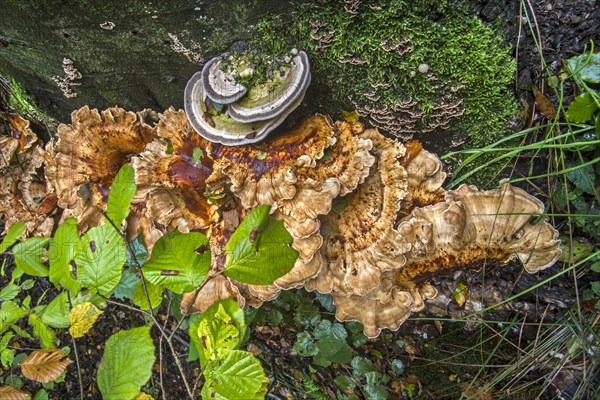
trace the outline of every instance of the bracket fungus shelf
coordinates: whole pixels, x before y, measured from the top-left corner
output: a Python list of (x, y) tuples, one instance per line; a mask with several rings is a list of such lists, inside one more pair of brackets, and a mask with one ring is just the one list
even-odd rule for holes
[(293, 57), (277, 62), (269, 58), (268, 63), (272, 65), (264, 79), (250, 88), (245, 88), (243, 81), (254, 74), (253, 60), (258, 57), (254, 53), (244, 54), (226, 54), (212, 59), (205, 64), (202, 70), (193, 75), (186, 85), (184, 96), (185, 111), (194, 129), (202, 136), (210, 141), (230, 146), (243, 145), (259, 142), (283, 122), (288, 115), (301, 103), (311, 80), (310, 66), (307, 54), (292, 48)]
[[(101, 222), (107, 187), (124, 162), (133, 166), (138, 187), (127, 222), (129, 238), (141, 234), (150, 249), (161, 235), (172, 230), (205, 232), (211, 248), (211, 268), (218, 276), (200, 292), (184, 295), (184, 303), (196, 310), (204, 310), (219, 299), (234, 295), (241, 304), (257, 306), (276, 297), (281, 290), (300, 287), (332, 295), (339, 321), (360, 320), (368, 337), (375, 337), (384, 329), (396, 330), (410, 314), (423, 309), (426, 301), (438, 295), (429, 278), (458, 269), (502, 264), (518, 259), (530, 274), (552, 265), (560, 255), (558, 232), (539, 216), (545, 210), (541, 201), (504, 181), (497, 190), (482, 191), (467, 185), (446, 192), (442, 187), (445, 177), (440, 160), (417, 142), (400, 143), (382, 136), (376, 129), (367, 129), (360, 123), (334, 122), (324, 115), (309, 116), (291, 131), (274, 134), (257, 143), (246, 137), (236, 138), (237, 147), (228, 147), (223, 135), (213, 143), (208, 135), (196, 135), (196, 115), (170, 109), (159, 115), (147, 110), (136, 114), (116, 107), (101, 112), (85, 107), (72, 113), (72, 124), (59, 126), (57, 142), (49, 143), (44, 150), (36, 138), (22, 139), (22, 135), (30, 135), (25, 124), (15, 122), (12, 132), (0, 132), (0, 149), (8, 162), (1, 165), (3, 173), (0, 204), (19, 204), (0, 209), (6, 221), (26, 218), (30, 234), (50, 231), (60, 215), (77, 217), (82, 231)], [(293, 239), (291, 246), (300, 254), (292, 270), (269, 286), (242, 284), (219, 274), (225, 263), (225, 244), (241, 220), (257, 205), (270, 205), (272, 216), (281, 220)], [(192, 89), (204, 95), (200, 76)], [(235, 89), (226, 88), (218, 96), (229, 96)], [(12, 168), (18, 160), (26, 166), (23, 170)], [(27, 208), (32, 215), (20, 214)]]

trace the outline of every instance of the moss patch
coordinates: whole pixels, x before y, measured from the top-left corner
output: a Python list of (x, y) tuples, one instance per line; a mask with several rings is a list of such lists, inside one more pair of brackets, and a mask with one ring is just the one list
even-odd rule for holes
[(508, 87), (513, 78), (515, 67), (510, 51), (500, 34), (454, 2), (426, 0), (412, 2), (400, 0), (386, 0), (376, 3), (325, 0), (299, 6), (289, 15), (264, 19), (257, 26), (258, 34), (253, 44), (265, 52), (276, 54), (287, 51), (293, 47), (306, 50), (311, 58), (313, 77), (312, 89), (306, 97), (315, 110), (328, 112), (338, 116), (341, 110), (357, 109), (370, 123), (397, 137), (406, 138), (412, 136), (423, 139), (423, 133), (439, 134), (444, 131), (447, 144), (454, 140), (469, 139), (472, 146), (488, 143), (506, 134), (510, 118), (516, 109), (516, 102)]

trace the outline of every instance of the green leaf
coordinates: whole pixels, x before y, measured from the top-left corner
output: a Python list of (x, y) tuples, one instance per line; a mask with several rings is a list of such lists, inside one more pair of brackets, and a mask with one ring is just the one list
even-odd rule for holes
[[(214, 350), (218, 348), (236, 349), (240, 347), (245, 337), (247, 329), (244, 318), (244, 312), (233, 298), (228, 298), (214, 304), (202, 313), (198, 321), (190, 326), (190, 336), (199, 354), (200, 358), (201, 366), (205, 366), (208, 360), (215, 358)], [(236, 330), (226, 329), (222, 324), (230, 325)], [(223, 356), (223, 351), (218, 350), (216, 356)], [(223, 327), (227, 331), (222, 334), (218, 330)]]
[(45, 237), (32, 237), (21, 242), (14, 246), (13, 251), (16, 265), (26, 273), (32, 276), (45, 277), (49, 275), (48, 267), (44, 266), (45, 247), (50, 241), (52, 239)]
[(68, 328), (70, 325), (69, 319), (70, 307), (67, 292), (60, 292), (46, 307), (41, 316), (42, 321), (46, 324), (54, 328)]
[(570, 58), (567, 63), (571, 73), (581, 80), (593, 83), (600, 83), (600, 53), (593, 53), (591, 54), (588, 53)]
[(5, 301), (13, 300), (20, 292), (22, 288), (18, 285), (14, 284), (11, 283), (4, 287), (0, 292), (0, 300)]
[(137, 287), (141, 280), (137, 277), (136, 273), (132, 271), (132, 268), (125, 268), (122, 273), (120, 281), (114, 291), (114, 296), (118, 299), (132, 299), (135, 293)]
[(342, 389), (346, 391), (350, 391), (354, 389), (356, 386), (356, 381), (352, 378), (346, 375), (338, 375), (334, 380), (335, 383)]
[(202, 350), (209, 361), (216, 360), (223, 360), (231, 350), (238, 348), (243, 338), (240, 332), (236, 327), (232, 318), (227, 314), (222, 305), (219, 305), (217, 312), (210, 318), (201, 318), (198, 328), (198, 335), (202, 344)]
[(574, 99), (569, 106), (565, 114), (567, 119), (572, 122), (580, 123), (584, 123), (590, 120), (595, 112), (598, 108), (598, 106), (594, 100), (593, 96), (589, 92), (585, 92)]
[(49, 265), (49, 280), (58, 288), (66, 288), (74, 294), (78, 293), (80, 289), (80, 285), (73, 276), (71, 271), (70, 264), (76, 255), (80, 240), (78, 233), (77, 222), (76, 218), (69, 218), (60, 225), (57, 229), (48, 251)]
[(12, 225), (8, 230), (5, 236), (0, 244), (0, 254), (4, 253), (8, 248), (12, 246), (15, 242), (21, 238), (26, 229), (26, 225), (24, 221), (18, 221)]
[(314, 341), (309, 333), (305, 331), (298, 333), (295, 344), (294, 345), (292, 351), (296, 354), (304, 357), (313, 356), (317, 355), (319, 351)]
[(33, 336), (40, 340), (41, 347), (44, 349), (50, 349), (55, 348), (58, 342), (57, 341), (56, 334), (53, 329), (43, 322), (43, 320), (37, 315), (32, 313), (29, 316), (28, 322), (29, 326), (33, 327)]
[(75, 259), (77, 266), (77, 274), (79, 282), (84, 286), (99, 293), (104, 296), (109, 297), (121, 279), (122, 268), (126, 260), (126, 246), (119, 233), (110, 224), (106, 224), (90, 229), (81, 240), (78, 252)]
[(314, 359), (316, 364), (326, 367), (334, 363), (343, 363), (350, 362), (352, 355), (352, 350), (348, 345), (346, 341), (347, 333), (343, 325), (337, 322), (333, 323), (328, 320), (324, 320), (314, 329), (314, 335), (319, 352)]
[(97, 377), (98, 386), (105, 400), (129, 400), (134, 398), (140, 391), (141, 386), (147, 383), (152, 373), (152, 368), (156, 358), (154, 345), (150, 335), (150, 327), (146, 326), (119, 332), (111, 336), (106, 343), (103, 358), (98, 368)]
[(351, 365), (352, 367), (352, 373), (355, 378), (360, 379), (365, 376), (366, 373), (371, 372), (377, 370), (373, 362), (365, 358), (357, 356), (352, 359)]
[(48, 400), (49, 398), (47, 391), (43, 388), (38, 391), (33, 399), (34, 400)]
[(202, 398), (207, 399), (229, 399), (233, 400), (238, 399), (263, 399), (266, 392), (266, 384), (268, 380), (264, 372), (260, 361), (248, 352), (240, 350), (231, 350), (223, 362), (217, 363), (211, 362), (204, 371), (206, 381), (202, 391)]
[(292, 238), (283, 225), (283, 221), (277, 221), (269, 215), (270, 206), (262, 205), (252, 210), (240, 224), (229, 240), (225, 247), (226, 254), (225, 275), (244, 283), (260, 285), (270, 285), (278, 278), (289, 272), (294, 265), (298, 254), (291, 246)]
[(392, 370), (395, 374), (400, 375), (404, 372), (405, 366), (403, 362), (399, 359), (394, 359), (391, 364), (392, 368)]
[(591, 265), (590, 269), (595, 272), (600, 272), (600, 261), (596, 261)]
[(143, 235), (141, 234), (129, 243), (128, 250), (131, 248), (134, 254), (132, 255), (130, 251), (127, 251), (127, 259), (126, 266), (134, 268), (143, 265), (145, 261), (149, 254), (147, 249), (143, 241)]
[[(133, 301), (140, 309), (144, 310), (153, 309), (157, 307), (161, 304), (162, 300), (162, 288), (147, 281), (145, 283), (148, 294), (148, 298), (147, 299), (142, 282), (139, 278), (133, 297)], [(150, 301), (150, 308), (148, 302), (149, 297)]]
[(567, 179), (573, 183), (576, 187), (589, 194), (594, 194), (595, 190), (594, 184), (595, 180), (595, 176), (592, 164), (584, 165), (583, 166), (573, 162), (569, 162), (567, 165), (570, 170), (566, 174)]
[(137, 190), (134, 177), (134, 169), (128, 164), (124, 164), (119, 171), (116, 176), (111, 187), (108, 199), (107, 208), (106, 212), (109, 219), (114, 223), (116, 227), (121, 227), (122, 223), (128, 215), (130, 210), (130, 204)]
[(204, 156), (204, 153), (202, 149), (198, 147), (196, 147), (193, 149), (192, 158), (192, 162), (195, 164), (199, 164), (201, 160)]
[(161, 287), (167, 288), (178, 294), (192, 291), (201, 286), (210, 267), (210, 253), (206, 237), (200, 233), (195, 232), (183, 234), (176, 231), (160, 238), (155, 244), (150, 258), (142, 267), (145, 278), (150, 282)]
[(15, 355), (15, 351), (12, 349), (6, 349), (8, 348), (4, 349), (0, 352), (0, 361), (3, 367), (7, 368), (13, 363)]
[(20, 319), (28, 314), (28, 312), (25, 308), (21, 307), (16, 303), (12, 301), (6, 301), (2, 303), (0, 310), (0, 333), (3, 333)]

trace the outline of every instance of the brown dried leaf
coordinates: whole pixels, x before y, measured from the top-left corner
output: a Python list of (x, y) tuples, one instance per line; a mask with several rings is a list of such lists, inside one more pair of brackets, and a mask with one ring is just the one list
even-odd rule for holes
[(535, 103), (539, 110), (546, 118), (550, 119), (554, 119), (556, 115), (556, 111), (552, 103), (548, 97), (542, 92), (538, 91), (536, 95)]
[(28, 393), (15, 388), (11, 386), (2, 386), (0, 389), (0, 400), (27, 400), (31, 399), (31, 395)]
[(22, 373), (27, 378), (38, 382), (45, 383), (55, 380), (63, 373), (72, 360), (66, 358), (63, 352), (58, 349), (44, 349), (42, 350), (35, 350), (21, 363)]

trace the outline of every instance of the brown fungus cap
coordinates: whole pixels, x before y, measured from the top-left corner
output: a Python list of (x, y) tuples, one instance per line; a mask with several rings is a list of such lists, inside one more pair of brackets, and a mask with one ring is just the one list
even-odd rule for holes
[[(85, 106), (72, 113), (72, 121), (71, 125), (61, 124), (58, 129), (58, 142), (48, 144), (45, 157), (46, 165), (46, 178), (58, 197), (58, 205), (65, 209), (77, 210), (77, 218), (89, 211), (87, 207), (102, 207), (97, 201), (105, 200), (112, 181), (123, 164), (129, 162), (131, 156), (141, 152), (144, 148), (155, 136), (154, 128), (145, 120), (153, 114), (146, 112), (139, 113), (129, 112), (119, 108), (110, 108), (100, 112)], [(81, 199), (88, 197), (94, 201), (82, 208)], [(81, 196), (80, 191), (85, 192)]]
[(212, 160), (210, 156), (210, 143), (195, 133), (183, 112), (170, 109), (160, 115), (156, 129), (158, 138), (146, 145), (144, 152), (132, 158), (132, 163), (138, 188), (137, 198), (146, 204), (145, 217), (157, 222), (168, 230), (177, 228), (182, 232), (208, 228), (217, 217), (215, 206), (211, 205), (205, 196), (206, 180), (212, 173)]
[(43, 161), (41, 143), (30, 127), (29, 121), (15, 114), (7, 113), (0, 113), (0, 215), (4, 221), (6, 229), (17, 221), (26, 221), (26, 231), (28, 235), (36, 235), (49, 236), (54, 226), (54, 219), (52, 215), (56, 208), (57, 197), (46, 184), (43, 173)]
[(403, 200), (407, 195), (407, 174), (398, 161), (404, 154), (404, 146), (385, 138), (375, 130), (370, 129), (363, 132), (360, 137), (373, 143), (372, 153), (376, 156), (377, 160), (368, 177), (353, 193), (340, 200), (342, 209), (322, 217), (322, 233), (325, 238), (325, 244), (322, 251), (327, 264), (315, 279), (307, 285), (308, 289), (327, 293), (333, 291), (339, 294), (356, 295), (364, 295), (380, 286), (380, 276), (382, 272), (400, 267), (404, 262), (404, 250), (401, 246), (401, 237), (394, 228), (398, 212)]

